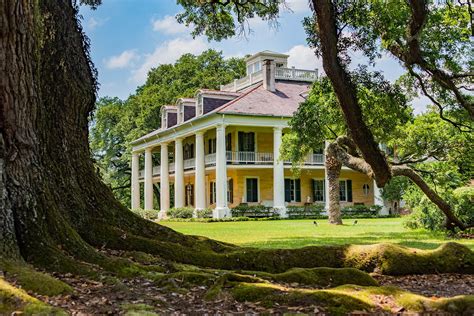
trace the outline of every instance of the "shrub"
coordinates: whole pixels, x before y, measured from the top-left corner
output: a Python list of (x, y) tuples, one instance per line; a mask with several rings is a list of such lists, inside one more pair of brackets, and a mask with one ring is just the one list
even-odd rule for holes
[(212, 218), (213, 213), (212, 209), (208, 208), (200, 210), (198, 210), (196, 212), (197, 218)]
[(158, 219), (159, 215), (159, 211), (157, 210), (153, 210), (135, 209), (131, 209), (132, 212), (145, 219), (150, 220), (154, 220)]
[(190, 207), (183, 207), (181, 208), (173, 208), (168, 211), (168, 216), (172, 218), (193, 218), (194, 208)]
[(378, 205), (367, 206), (365, 205), (355, 205), (351, 206), (348, 206), (341, 209), (341, 213), (342, 217), (359, 218), (372, 218), (377, 217), (382, 207)]
[[(420, 228), (424, 228), (432, 230), (440, 230), (445, 229), (445, 216), (439, 208), (428, 199), (421, 191), (414, 187), (405, 194), (406, 203), (412, 208), (412, 214), (409, 216), (404, 224), (408, 227), (413, 229)], [(456, 189), (451, 192), (444, 192), (442, 195), (452, 207), (453, 212), (460, 220), (468, 225), (474, 224), (474, 187), (464, 186)]]
[(263, 205), (252, 205), (250, 206), (245, 204), (241, 204), (230, 210), (231, 211), (232, 217), (272, 217), (277, 216), (279, 215), (277, 211), (271, 207), (267, 207)]
[(324, 209), (324, 206), (320, 204), (314, 204), (316, 205), (298, 206), (287, 206), (287, 214), (290, 219), (303, 218), (321, 218), (324, 216), (320, 213), (322, 213)]

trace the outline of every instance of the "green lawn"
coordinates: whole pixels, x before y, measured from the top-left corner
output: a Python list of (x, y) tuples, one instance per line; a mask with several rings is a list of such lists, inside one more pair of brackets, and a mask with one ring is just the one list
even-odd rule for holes
[(245, 246), (251, 246), (265, 248), (293, 248), (314, 245), (366, 244), (389, 242), (411, 247), (425, 249), (432, 249), (447, 241), (455, 241), (466, 245), (474, 251), (474, 240), (459, 240), (446, 238), (442, 233), (436, 233), (423, 230), (411, 230), (403, 227), (401, 218), (387, 218), (385, 219), (358, 219), (357, 225), (353, 225), (354, 220), (344, 220), (345, 225), (341, 226), (329, 225), (326, 220), (317, 220), (318, 226), (313, 225), (313, 220), (289, 220), (203, 223), (199, 222), (162, 222), (160, 223), (184, 234), (199, 235), (222, 241)]

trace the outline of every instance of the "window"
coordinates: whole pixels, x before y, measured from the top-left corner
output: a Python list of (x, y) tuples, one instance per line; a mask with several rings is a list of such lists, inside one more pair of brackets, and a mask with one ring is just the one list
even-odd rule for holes
[(216, 183), (215, 181), (211, 181), (210, 184), (209, 198), (210, 204), (215, 204), (216, 202)]
[(196, 116), (204, 114), (203, 113), (203, 96), (200, 94), (199, 94), (197, 99), (198, 99), (197, 105), (197, 109)]
[(363, 192), (365, 196), (368, 196), (370, 192), (370, 186), (368, 184), (364, 184), (363, 187)]
[(352, 202), (352, 180), (342, 180), (339, 182), (340, 186), (339, 193), (340, 197), (340, 201), (343, 201)]
[(191, 143), (191, 144), (188, 143), (184, 145), (183, 152), (183, 159), (185, 160), (194, 158), (194, 144)]
[(228, 203), (233, 203), (233, 179), (229, 179), (227, 185), (227, 199)]
[(255, 133), (253, 132), (247, 132), (249, 133), (243, 132), (239, 132), (238, 135), (238, 145), (239, 151), (246, 152), (255, 152)]
[(246, 181), (246, 202), (258, 202), (258, 179), (256, 178), (247, 178)]
[(276, 68), (280, 68), (283, 67), (283, 63), (276, 63)]
[(187, 184), (185, 188), (185, 193), (186, 191), (185, 198), (185, 205), (188, 206), (193, 206), (194, 204), (194, 188), (192, 184)]
[(315, 180), (314, 178), (312, 181), (313, 197), (313, 201), (316, 202), (324, 202), (325, 200), (325, 181), (321, 179)]
[(208, 154), (216, 153), (216, 147), (217, 143), (216, 142), (216, 138), (212, 138), (214, 139), (208, 139)]
[(300, 179), (285, 179), (285, 202), (290, 202), (288, 203), (295, 202), (301, 202), (301, 192)]

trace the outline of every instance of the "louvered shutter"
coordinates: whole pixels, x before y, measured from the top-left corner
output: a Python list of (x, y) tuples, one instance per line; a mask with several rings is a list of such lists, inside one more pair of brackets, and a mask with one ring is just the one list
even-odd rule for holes
[(352, 202), (353, 201), (352, 192), (352, 180), (348, 180), (346, 181), (347, 183), (347, 200), (348, 202)]

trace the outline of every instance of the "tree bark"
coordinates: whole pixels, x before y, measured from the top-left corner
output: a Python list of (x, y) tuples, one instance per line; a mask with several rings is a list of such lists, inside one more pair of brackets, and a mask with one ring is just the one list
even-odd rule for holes
[(329, 201), (328, 218), (330, 224), (342, 225), (342, 222), (340, 206), (340, 197), (339, 192), (340, 190), (339, 179), (342, 163), (337, 158), (334, 154), (333, 148), (329, 145), (326, 149), (325, 158), (325, 170), (328, 180), (328, 197)]

